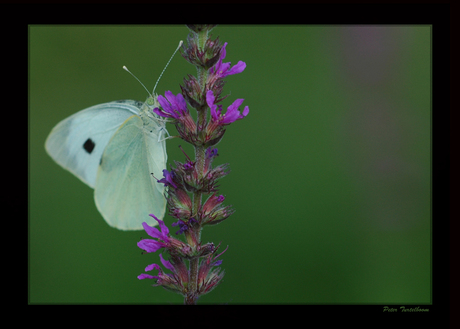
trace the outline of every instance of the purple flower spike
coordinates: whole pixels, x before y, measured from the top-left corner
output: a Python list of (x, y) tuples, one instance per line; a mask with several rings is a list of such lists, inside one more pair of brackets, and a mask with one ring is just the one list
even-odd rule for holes
[[(144, 250), (143, 254), (159, 251), (160, 263), (147, 265), (143, 274), (138, 275), (138, 280), (155, 279), (153, 286), (159, 286), (184, 296), (184, 303), (188, 305), (196, 304), (198, 298), (214, 289), (222, 280), (225, 272), (219, 267), (223, 264), (220, 257), (227, 249), (217, 255), (220, 244), (216, 246), (211, 242), (205, 243), (201, 242), (201, 232), (204, 226), (211, 226), (221, 223), (234, 213), (232, 206), (223, 203), (228, 200), (219, 191), (218, 180), (229, 174), (229, 164), (214, 164), (218, 153), (217, 144), (221, 142), (228, 125), (249, 115), (249, 106), (243, 106), (244, 99), (235, 97), (228, 107), (223, 108), (223, 102), (229, 95), (223, 94), (226, 77), (244, 72), (247, 63), (239, 61), (234, 65), (230, 62), (225, 62), (227, 44), (218, 39), (212, 40), (208, 32), (216, 25), (194, 24), (188, 26), (191, 31), (185, 42), (180, 44), (176, 51), (180, 48), (182, 56), (197, 69), (197, 77), (189, 73), (184, 79), (184, 84), (180, 85), (181, 93), (176, 95), (169, 91), (157, 97), (154, 106), (150, 106), (150, 114), (161, 121), (173, 124), (177, 131), (177, 136), (194, 147), (195, 159), (191, 159), (183, 149), (179, 146), (186, 157), (185, 161), (175, 161), (169, 170), (163, 165), (162, 177), (154, 177), (158, 183), (164, 184), (168, 212), (175, 220), (171, 224), (173, 231), (170, 232), (164, 221), (150, 214), (155, 220), (142, 224), (150, 238), (139, 241), (137, 245)], [(188, 106), (196, 110), (196, 116), (192, 114)], [(175, 235), (184, 235), (182, 240)]]

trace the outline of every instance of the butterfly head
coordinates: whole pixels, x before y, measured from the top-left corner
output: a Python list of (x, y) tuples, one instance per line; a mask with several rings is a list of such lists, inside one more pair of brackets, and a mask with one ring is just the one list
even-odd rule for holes
[(158, 95), (154, 93), (153, 95), (151, 94), (148, 96), (144, 104), (148, 109), (150, 111), (151, 111), (155, 108), (160, 106), (159, 102), (158, 101)]

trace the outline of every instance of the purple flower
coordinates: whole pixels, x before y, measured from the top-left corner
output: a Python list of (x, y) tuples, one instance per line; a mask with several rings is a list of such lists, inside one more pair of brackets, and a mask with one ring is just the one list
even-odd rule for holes
[(158, 96), (158, 101), (163, 109), (155, 108), (154, 107), (153, 112), (163, 117), (178, 119), (188, 113), (187, 105), (183, 97), (180, 93), (176, 96), (170, 91), (165, 92), (166, 99), (161, 95)]
[(205, 154), (207, 159), (212, 159), (210, 158), (214, 157), (218, 155), (218, 149), (216, 148), (212, 149), (212, 147), (210, 147), (206, 149)]
[(220, 58), (216, 64), (216, 65), (211, 68), (209, 72), (212, 74), (216, 74), (219, 78), (225, 78), (226, 76), (235, 74), (243, 72), (246, 67), (246, 63), (240, 61), (235, 65), (231, 68), (230, 69), (231, 63), (232, 62), (223, 63), (222, 61), (226, 56), (226, 47), (227, 43), (224, 43), (220, 53)]
[(142, 240), (137, 243), (138, 247), (144, 250), (148, 253), (155, 252), (162, 248), (168, 247), (170, 242), (170, 238), (168, 236), (169, 230), (166, 226), (163, 221), (158, 219), (152, 214), (148, 215), (153, 217), (159, 224), (161, 231), (154, 227), (149, 226), (145, 221), (142, 224), (146, 233), (152, 237), (156, 238), (159, 240), (145, 239)]
[(180, 137), (185, 140), (192, 143), (197, 140), (196, 133), (197, 127), (195, 122), (188, 110), (186, 101), (180, 93), (176, 96), (170, 91), (166, 91), (165, 94), (166, 98), (160, 95), (158, 97), (158, 101), (162, 108), (154, 108), (153, 112), (160, 116), (168, 118), (172, 118)]
[(189, 229), (193, 223), (197, 223), (197, 220), (193, 219), (195, 218), (190, 218), (186, 223), (185, 221), (180, 219), (176, 222), (172, 223), (171, 226), (179, 226), (180, 229), (174, 234), (179, 235), (183, 233)]
[(185, 170), (192, 170), (194, 167), (194, 162), (190, 161), (189, 161), (185, 163), (183, 167), (184, 167)]
[(213, 158), (217, 156), (218, 154), (218, 149), (216, 148), (208, 147), (205, 152), (205, 157), (204, 172), (206, 173), (211, 169), (211, 165), (213, 161)]
[(166, 186), (171, 186), (177, 189), (177, 185), (173, 182), (174, 173), (173, 171), (169, 172), (168, 170), (164, 169), (163, 172), (164, 178), (157, 180), (157, 182), (162, 183)]
[(148, 253), (156, 252), (158, 249), (164, 248), (168, 250), (168, 251), (173, 250), (183, 257), (186, 257), (190, 254), (191, 250), (190, 246), (179, 240), (169, 236), (169, 230), (166, 226), (163, 221), (158, 219), (152, 214), (148, 215), (153, 217), (159, 224), (161, 231), (154, 227), (149, 226), (147, 223), (143, 222), (142, 224), (147, 234), (154, 238), (159, 240), (147, 239), (143, 239), (137, 243), (138, 247), (144, 250)]
[[(138, 277), (139, 280), (146, 279), (158, 279), (158, 277), (142, 273), (144, 274), (140, 274)], [(152, 265), (148, 265), (145, 269), (145, 271), (150, 271), (154, 269), (160, 270), (161, 272), (161, 268), (156, 264), (150, 264)]]
[(211, 116), (213, 121), (217, 122), (221, 125), (227, 125), (243, 118), (249, 113), (249, 107), (245, 106), (242, 115), (239, 110), (238, 107), (243, 103), (244, 99), (236, 99), (233, 104), (228, 107), (225, 114), (221, 114), (222, 110), (222, 106), (214, 104), (215, 98), (212, 90), (209, 90), (206, 95), (206, 99), (207, 103), (211, 110)]
[(188, 229), (186, 222), (180, 219), (178, 221), (171, 224), (171, 226), (179, 226), (180, 229), (174, 234), (178, 235), (182, 234), (184, 232)]
[(187, 290), (183, 288), (187, 286), (188, 280), (188, 272), (184, 262), (181, 258), (176, 255), (171, 255), (171, 262), (164, 259), (160, 253), (160, 259), (162, 264), (173, 273), (164, 273), (160, 266), (158, 264), (154, 264), (148, 265), (145, 269), (145, 271), (150, 271), (154, 269), (158, 270), (158, 275), (154, 276), (147, 274), (140, 274), (138, 277), (139, 280), (146, 279), (157, 279), (157, 284), (153, 286), (162, 286), (166, 289), (174, 291), (178, 293), (185, 294)]

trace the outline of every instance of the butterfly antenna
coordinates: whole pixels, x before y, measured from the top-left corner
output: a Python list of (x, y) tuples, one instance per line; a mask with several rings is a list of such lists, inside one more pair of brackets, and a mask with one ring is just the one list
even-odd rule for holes
[(123, 69), (129, 73), (142, 85), (149, 95), (153, 98), (152, 93), (151, 95), (149, 91), (142, 82), (131, 72), (130, 72), (126, 66), (123, 66)]
[(172, 59), (181, 46), (182, 46), (183, 42), (181, 39), (178, 46), (171, 57), (167, 63), (165, 67), (161, 73), (153, 89), (153, 92), (151, 93), (154, 93), (156, 88), (159, 81), (169, 64)]

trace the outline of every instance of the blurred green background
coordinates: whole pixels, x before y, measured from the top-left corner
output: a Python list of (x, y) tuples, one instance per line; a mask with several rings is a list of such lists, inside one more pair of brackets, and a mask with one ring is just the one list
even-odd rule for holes
[[(218, 147), (220, 155), (215, 163), (230, 163), (231, 173), (221, 181), (221, 192), (237, 212), (221, 224), (203, 229), (202, 239), (230, 246), (223, 257), (226, 274), (221, 285), (198, 301), (202, 304), (310, 303), (315, 304), (431, 304), (430, 133), (430, 26), (232, 26), (220, 25), (211, 34), (228, 44), (226, 62), (246, 61), (247, 67), (243, 73), (228, 77), (223, 94), (231, 94), (223, 103), (225, 109), (237, 98), (244, 98), (251, 111), (246, 118), (231, 125)], [(182, 304), (182, 297), (151, 285), (153, 281), (136, 279), (146, 265), (159, 262), (158, 253), (143, 255), (135, 243), (148, 236), (144, 231), (125, 232), (109, 227), (98, 213), (93, 200), (93, 190), (52, 161), (44, 149), (45, 138), (59, 121), (86, 107), (118, 99), (146, 100), (147, 93), (121, 66), (126, 65), (150, 90), (180, 40), (185, 40), (188, 32), (186, 26), (99, 26), (31, 25), (29, 34), (29, 303), (145, 303)], [(184, 75), (197, 73), (180, 55), (176, 55), (157, 86), (158, 94), (170, 90), (178, 94)], [(178, 139), (167, 140), (169, 162), (185, 159), (177, 145), (183, 145), (188, 154), (193, 154), (191, 147)], [(168, 227), (174, 219), (166, 217)], [(171, 135), (177, 130), (169, 125)]]

